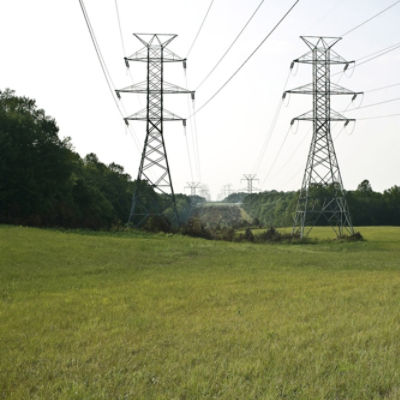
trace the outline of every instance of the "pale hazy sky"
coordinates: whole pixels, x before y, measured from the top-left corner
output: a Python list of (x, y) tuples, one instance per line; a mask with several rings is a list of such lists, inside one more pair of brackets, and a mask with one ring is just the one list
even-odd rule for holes
[[(191, 156), (194, 167), (194, 178), (208, 185), (215, 199), (223, 185), (230, 183), (237, 189), (245, 186), (239, 182), (243, 173), (257, 173), (260, 179), (258, 186), (265, 190), (293, 190), (299, 188), (311, 138), (310, 123), (303, 122), (289, 134), (280, 154), (276, 157), (292, 118), (311, 109), (311, 97), (294, 95), (282, 107), (277, 124), (259, 167), (255, 170), (270, 125), (279, 103), (291, 60), (305, 53), (307, 49), (299, 35), (318, 35), (339, 36), (393, 2), (395, 0), (301, 0), (294, 11), (229, 85), (205, 108), (197, 116), (200, 164)], [(18, 94), (35, 98), (40, 106), (58, 121), (61, 136), (71, 136), (76, 150), (83, 156), (90, 152), (95, 152), (104, 163), (118, 162), (135, 178), (137, 174), (139, 154), (132, 136), (127, 133), (109, 92), (97, 59), (77, 0), (1, 0), (0, 88), (14, 88)], [(400, 184), (400, 117), (389, 119), (359, 120), (354, 127), (342, 132), (335, 143), (345, 187), (352, 190), (363, 179), (369, 179), (376, 191)], [(172, 51), (185, 56), (209, 4), (209, 0), (119, 0), (124, 41), (129, 55), (142, 46), (132, 36), (133, 32), (177, 33), (179, 37), (169, 46)], [(188, 59), (188, 86), (194, 89), (230, 43), (261, 0), (215, 0), (203, 30)], [(258, 14), (231, 52), (213, 75), (197, 92), (198, 107), (220, 86), (255, 47), (294, 0), (266, 0)], [(84, 0), (106, 62), (117, 89), (132, 84), (124, 65), (114, 0)], [(334, 47), (347, 60), (355, 60), (400, 41), (400, 4), (347, 36)], [(333, 80), (352, 90), (363, 91), (399, 82), (400, 49), (354, 69), (353, 75), (336, 75)], [(183, 193), (186, 182), (192, 180), (182, 124), (169, 122), (165, 127), (165, 138), (175, 190)], [(348, 117), (358, 118), (398, 113), (400, 101), (345, 113)], [(400, 85), (389, 89), (364, 94), (363, 105), (399, 97)], [(301, 65), (289, 79), (287, 89), (311, 82), (311, 67)], [(188, 116), (188, 102), (182, 94), (166, 100), (168, 109), (182, 116)], [(181, 65), (166, 66), (165, 80), (185, 87), (185, 76)], [(125, 94), (122, 101), (129, 114), (137, 111), (145, 101)], [(136, 82), (145, 78), (144, 65), (133, 63), (131, 70)], [(340, 112), (347, 108), (350, 98), (332, 100), (333, 108)], [(134, 130), (141, 145), (144, 139), (145, 123), (134, 123)], [(187, 136), (192, 150), (193, 132), (188, 123)]]

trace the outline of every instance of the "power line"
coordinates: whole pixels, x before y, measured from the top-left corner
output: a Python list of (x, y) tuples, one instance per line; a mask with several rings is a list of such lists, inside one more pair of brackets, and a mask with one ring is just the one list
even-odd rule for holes
[[(213, 95), (198, 108), (197, 107), (196, 114), (200, 111), (205, 107), (225, 88), (231, 81), (241, 70), (254, 55), (262, 46), (266, 41), (279, 26), (286, 18), (294, 8), (298, 4), (300, 0), (296, 0), (290, 8), (285, 13), (281, 18), (263, 39), (257, 46), (250, 54), (226, 81), (215, 91)], [(193, 117), (193, 113), (189, 118)]]
[(394, 87), (400, 85), (400, 82), (396, 82), (398, 83), (390, 84), (388, 85), (375, 88), (364, 91), (364, 93), (369, 93), (386, 89)]
[[(197, 179), (201, 181), (201, 173), (200, 162), (199, 151), (196, 145), (198, 145), (197, 132), (197, 124), (194, 117), (188, 121), (190, 125), (190, 131), (192, 135), (193, 162), (194, 172), (197, 173)], [(187, 107), (188, 115), (192, 114), (194, 109), (195, 99), (190, 103), (189, 97), (187, 99)], [(185, 77), (186, 87), (189, 87), (188, 82), (187, 72), (185, 68)], [(190, 152), (190, 145), (187, 150)]]
[[(122, 50), (124, 58), (127, 56), (124, 37), (123, 36), (122, 23), (121, 25), (120, 13), (118, 4), (118, 0), (115, 0), (115, 8), (118, 26), (121, 45)], [(126, 70), (133, 85), (134, 83), (134, 79), (132, 75), (131, 70), (129, 67), (129, 63), (128, 65), (125, 61)], [(140, 96), (137, 93), (136, 96), (138, 100), (140, 105), (143, 107), (143, 103)]]
[(185, 137), (186, 147), (188, 158), (189, 165), (190, 171), (191, 180), (193, 181), (193, 170), (191, 157), (190, 153), (190, 149), (188, 139), (187, 132), (187, 128), (185, 125), (185, 131), (184, 133)]
[(126, 56), (125, 42), (124, 41), (120, 16), (119, 8), (118, 4), (118, 0), (115, 0), (115, 6), (117, 18), (119, 30), (121, 42), (123, 53), (124, 56)]
[[(280, 99), (275, 112), (265, 140), (261, 148), (258, 156), (254, 165), (253, 170), (256, 172), (258, 172), (261, 166), (261, 164), (265, 155), (265, 153), (268, 147), (277, 123), (282, 107), (283, 102), (282, 99)], [(285, 92), (290, 77), (291, 71), (292, 70), (289, 70), (282, 92)]]
[(367, 117), (357, 118), (357, 120), (363, 120), (380, 119), (394, 117), (396, 117), (400, 116), (400, 113), (395, 113), (397, 114), (391, 114), (376, 116)]
[(195, 105), (195, 100), (192, 101), (193, 118), (191, 119), (193, 123), (194, 131), (194, 137), (196, 152), (195, 156), (196, 156), (198, 168), (198, 174), (200, 182), (202, 180), (201, 173), (200, 155), (199, 150), (198, 131), (197, 125)]
[(376, 14), (359, 24), (353, 28), (347, 31), (341, 35), (342, 37), (356, 30), (382, 14), (393, 7), (400, 3), (400, 0), (397, 0), (389, 6), (385, 8)]
[[(400, 48), (400, 42), (398, 42), (398, 43), (387, 48), (383, 49), (376, 55), (366, 59), (360, 63), (356, 63), (353, 67), (353, 69), (359, 66), (369, 62), (378, 58)], [(366, 58), (366, 56), (362, 58)]]
[(250, 17), (242, 28), (228, 47), (222, 55), (214, 66), (202, 80), (197, 87), (196, 90), (197, 91), (213, 73), (223, 60), (230, 51), (250, 23), (253, 19), (261, 7), (265, 0), (261, 0), (260, 2)]
[(358, 59), (357, 62), (361, 61), (365, 59), (374, 57), (375, 56), (379, 57), (384, 54), (386, 54), (386, 50), (388, 50), (392, 51), (396, 49), (397, 49), (400, 44), (400, 42), (397, 42), (393, 44), (382, 49), (378, 50), (374, 52), (364, 56)]
[[(284, 171), (286, 168), (294, 158), (301, 146), (304, 141), (304, 136), (303, 138), (302, 136), (300, 141), (293, 150), (289, 157), (287, 159), (281, 166), (279, 169), (279, 171), (277, 174), (278, 176), (280, 171)], [(311, 132), (312, 128), (309, 128), (306, 133), (305, 136), (308, 136)]]
[(101, 67), (109, 89), (115, 103), (121, 114), (121, 112), (115, 93), (114, 89), (114, 85), (111, 77), (103, 57), (96, 38), (94, 32), (93, 28), (86, 10), (83, 0), (79, 0), (82, 12), (84, 16), (87, 27), (89, 31), (90, 36), (96, 52), (97, 57), (99, 61)]
[(286, 180), (282, 186), (284, 187), (285, 186), (292, 181), (299, 175), (303, 173), (303, 172), (305, 172), (300, 169), (299, 169), (295, 171), (295, 174), (291, 175), (289, 179)]
[[(293, 158), (300, 148), (304, 138), (302, 138), (302, 139), (295, 148), (291, 155), (290, 156), (284, 164), (280, 167), (280, 171), (284, 170), (285, 168)], [(296, 177), (305, 171), (299, 169), (297, 170), (296, 170), (295, 174), (291, 175), (289, 179), (288, 179), (284, 182), (283, 186), (285, 186), (289, 183)], [(339, 136), (344, 129), (344, 126), (337, 134), (335, 139)], [(306, 136), (311, 132), (312, 128), (311, 128), (307, 130)]]
[(261, 166), (261, 164), (264, 158), (265, 154), (270, 142), (278, 120), (282, 107), (282, 100), (280, 100), (277, 107), (270, 125), (267, 135), (263, 144), (260, 150), (260, 151), (253, 168), (253, 171), (258, 172)]
[(369, 104), (354, 108), (347, 110), (348, 112), (357, 110), (371, 107), (375, 106), (392, 102), (399, 101), (400, 99), (400, 97), (398, 97), (396, 98), (390, 99), (383, 101), (375, 103)]
[[(308, 136), (310, 132), (311, 134), (312, 128), (309, 128), (306, 132), (305, 137), (300, 137), (302, 138), (301, 139), (297, 145), (295, 147), (290, 155), (286, 160), (280, 167), (278, 173), (274, 176), (279, 176), (281, 171), (284, 171), (286, 168), (294, 158), (301, 146), (304, 141), (304, 140), (306, 136)], [(346, 128), (343, 124), (343, 126), (336, 134), (334, 140), (336, 140), (341, 134), (345, 129)], [(288, 180), (285, 184), (291, 181), (298, 174), (299, 170), (297, 171), (295, 176)], [(301, 172), (303, 172), (304, 171), (300, 171)]]
[[(120, 108), (124, 106), (122, 105), (120, 106), (115, 93), (115, 87), (108, 69), (101, 51), (96, 37), (88, 14), (85, 6), (83, 0), (79, 0), (79, 3), (87, 26), (94, 48), (104, 76), (108, 87), (114, 102), (123, 120), (125, 119), (124, 111)], [(134, 138), (135, 144), (139, 152), (139, 146), (137, 138), (134, 132), (131, 131), (132, 137)]]
[[(360, 58), (351, 66), (348, 68), (353, 70), (357, 67), (374, 60), (380, 57), (400, 48), (400, 42), (398, 42), (394, 44), (382, 49), (376, 51)], [(330, 76), (335, 76), (339, 74), (343, 74), (343, 71), (339, 71), (335, 73)]]
[(198, 38), (203, 27), (211, 9), (213, 5), (214, 1), (215, 0), (211, 0), (211, 1), (204, 17), (197, 32), (191, 45), (186, 56), (186, 58), (188, 57), (192, 50)]
[(278, 151), (275, 155), (275, 157), (266, 175), (263, 180), (263, 182), (266, 182), (276, 163), (278, 158), (289, 135), (291, 128), (291, 126), (290, 125), (285, 135), (280, 147)]

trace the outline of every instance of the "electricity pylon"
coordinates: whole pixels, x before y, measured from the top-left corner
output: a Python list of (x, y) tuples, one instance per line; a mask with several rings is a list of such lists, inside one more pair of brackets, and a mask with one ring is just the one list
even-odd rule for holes
[(186, 189), (190, 189), (191, 196), (196, 196), (197, 194), (197, 190), (200, 189), (201, 189), (201, 183), (199, 182), (188, 182), (186, 187), (184, 188)]
[(293, 229), (293, 235), (298, 234), (302, 239), (322, 218), (327, 223), (332, 226), (338, 237), (354, 233), (351, 218), (346, 200), (340, 171), (331, 134), (331, 121), (345, 121), (345, 126), (351, 121), (356, 121), (345, 117), (331, 109), (331, 95), (351, 95), (353, 101), (360, 92), (354, 92), (330, 82), (330, 69), (331, 65), (345, 64), (345, 71), (353, 61), (347, 61), (331, 49), (341, 38), (333, 37), (300, 36), (311, 51), (292, 62), (312, 65), (312, 72), (313, 80), (311, 84), (304, 85), (292, 90), (285, 91), (283, 98), (288, 93), (309, 94), (313, 96), (313, 110), (294, 118), (291, 122), (304, 120), (313, 122), (313, 134), (295, 215)]
[(253, 190), (258, 190), (258, 189), (254, 187), (253, 182), (255, 181), (259, 181), (255, 174), (244, 174), (242, 180), (241, 178), (241, 182), (244, 181), (248, 182), (247, 183), (247, 193), (251, 194), (255, 191)]
[(200, 188), (200, 196), (206, 199), (206, 201), (210, 201), (211, 199), (210, 191), (209, 190), (208, 186), (203, 184)]
[(164, 94), (190, 94), (194, 100), (194, 92), (169, 83), (164, 80), (164, 63), (182, 62), (185, 69), (187, 60), (177, 55), (166, 47), (178, 36), (174, 34), (133, 34), (145, 47), (125, 59), (126, 66), (129, 67), (129, 62), (143, 62), (147, 64), (147, 80), (116, 91), (119, 98), (121, 93), (133, 93), (146, 94), (147, 98), (146, 107), (124, 119), (127, 124), (131, 121), (146, 121), (146, 134), (136, 183), (128, 223), (139, 227), (149, 215), (162, 215), (164, 210), (157, 199), (154, 204), (149, 204), (149, 195), (145, 195), (147, 185), (151, 187), (155, 192), (169, 196), (176, 221), (179, 225), (179, 218), (176, 206), (175, 197), (165, 143), (164, 134), (164, 121), (182, 121), (185, 126), (187, 121), (164, 108)]
[(233, 193), (233, 191), (232, 184), (225, 184), (223, 187), (222, 191), (223, 193), (224, 198), (228, 197), (229, 195)]

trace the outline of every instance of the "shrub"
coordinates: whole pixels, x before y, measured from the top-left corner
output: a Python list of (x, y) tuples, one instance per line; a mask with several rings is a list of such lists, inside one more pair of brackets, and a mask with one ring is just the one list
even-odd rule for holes
[(254, 242), (255, 238), (253, 233), (252, 232), (250, 228), (247, 228), (244, 235), (243, 239), (250, 242)]
[(223, 227), (217, 229), (210, 232), (213, 239), (217, 240), (232, 241), (234, 240), (235, 232), (234, 228), (228, 227)]
[(147, 218), (145, 224), (143, 225), (143, 229), (150, 232), (164, 232), (166, 233), (171, 232), (171, 223), (165, 216), (161, 215), (152, 215)]
[(286, 241), (290, 241), (295, 237), (291, 234), (283, 234), (277, 231), (274, 227), (270, 227), (269, 229), (259, 235), (255, 236), (256, 241), (261, 242), (271, 242)]
[(356, 232), (351, 235), (343, 236), (340, 238), (338, 239), (343, 239), (349, 241), (364, 241), (364, 239), (360, 232)]
[(181, 231), (182, 234), (187, 235), (194, 237), (198, 237), (208, 239), (213, 239), (213, 237), (211, 233), (205, 226), (201, 221), (199, 218), (193, 217), (188, 220), (186, 224), (182, 226)]

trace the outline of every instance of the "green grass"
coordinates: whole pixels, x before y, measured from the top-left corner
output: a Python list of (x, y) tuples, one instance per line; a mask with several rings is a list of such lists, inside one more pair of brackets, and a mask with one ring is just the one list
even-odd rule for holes
[[(214, 242), (179, 236), (66, 232), (17, 227), (0, 226), (0, 399), (230, 399), (400, 399), (400, 227), (361, 228), (366, 242), (349, 243), (334, 241), (303, 245)], [(314, 231), (315, 236), (326, 237), (328, 230), (321, 228)]]

